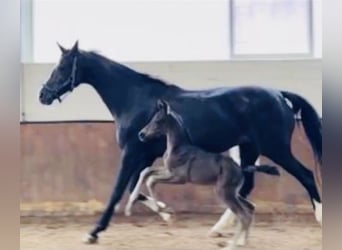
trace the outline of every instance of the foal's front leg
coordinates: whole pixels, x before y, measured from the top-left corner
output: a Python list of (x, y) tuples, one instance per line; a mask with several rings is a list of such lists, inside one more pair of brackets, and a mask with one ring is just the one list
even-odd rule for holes
[[(171, 172), (166, 168), (162, 168), (164, 169), (161, 169), (157, 172), (155, 172), (148, 177), (146, 181), (146, 186), (150, 195), (152, 198), (154, 202), (158, 202), (157, 198), (154, 191), (155, 186), (159, 183), (176, 184), (185, 184), (186, 180), (181, 176), (179, 176)], [(170, 208), (166, 207), (162, 209), (164, 210), (162, 211), (171, 212)]]
[[(142, 185), (150, 175), (156, 171), (160, 168), (162, 168), (159, 166), (151, 166), (153, 167), (148, 167), (141, 172), (140, 175), (139, 179), (130, 195), (127, 203), (125, 209), (125, 214), (126, 216), (130, 216), (132, 207), (133, 206), (135, 202), (139, 200), (140, 190)], [(166, 207), (164, 206), (166, 205), (161, 202), (157, 202), (157, 205), (154, 206), (150, 204), (146, 204), (149, 208), (150, 207), (153, 211), (158, 212), (159, 208), (159, 206)], [(153, 199), (149, 197), (144, 197), (148, 203)]]
[(150, 175), (145, 179), (147, 179), (145, 183), (148, 191), (155, 205), (158, 206), (157, 201), (158, 203), (158, 201), (154, 192), (154, 188), (157, 183), (163, 181), (168, 180), (173, 177), (169, 170), (165, 167), (161, 169), (159, 169)]

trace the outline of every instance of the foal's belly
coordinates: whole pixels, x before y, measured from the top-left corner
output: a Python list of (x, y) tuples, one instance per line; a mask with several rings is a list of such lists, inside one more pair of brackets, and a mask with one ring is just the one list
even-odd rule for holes
[(189, 173), (189, 175), (191, 183), (203, 185), (211, 185), (216, 184), (219, 173), (219, 166), (218, 166), (214, 164), (218, 164), (213, 160), (209, 159), (199, 159), (201, 160), (196, 160), (192, 162), (191, 167)]

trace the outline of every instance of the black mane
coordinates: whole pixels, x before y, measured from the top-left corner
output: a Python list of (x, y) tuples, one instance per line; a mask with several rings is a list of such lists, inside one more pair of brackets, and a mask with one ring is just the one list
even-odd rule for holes
[(107, 57), (96, 51), (82, 51), (83, 54), (86, 55), (90, 56), (95, 60), (103, 64), (110, 65), (108, 66), (113, 66), (120, 69), (127, 74), (140, 78), (139, 80), (142, 80), (142, 82), (149, 83), (160, 86), (167, 87), (172, 87), (179, 88), (179, 87), (173, 84), (169, 83), (164, 80), (158, 78), (149, 74), (139, 72), (125, 65), (111, 59)]

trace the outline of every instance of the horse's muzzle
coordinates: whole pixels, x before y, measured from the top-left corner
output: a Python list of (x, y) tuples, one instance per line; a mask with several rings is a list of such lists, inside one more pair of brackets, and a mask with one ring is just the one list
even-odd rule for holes
[(48, 90), (47, 92), (44, 88), (40, 91), (39, 95), (39, 99), (40, 103), (44, 105), (48, 105), (52, 104), (55, 98), (51, 94)]
[(143, 132), (139, 132), (138, 137), (140, 141), (144, 142), (146, 139), (146, 134)]

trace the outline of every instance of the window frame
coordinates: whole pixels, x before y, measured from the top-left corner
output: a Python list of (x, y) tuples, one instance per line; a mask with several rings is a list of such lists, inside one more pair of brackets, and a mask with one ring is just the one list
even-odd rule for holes
[(34, 41), (33, 34), (34, 36), (33, 28), (34, 30), (33, 19), (34, 13), (33, 9), (34, 0), (21, 0), (20, 13), (21, 23), (20, 21), (21, 37), (21, 62), (23, 63), (27, 63), (34, 62), (34, 57), (33, 59), (34, 51)]
[(262, 54), (258, 53), (254, 54), (251, 53), (247, 54), (242, 54), (236, 53), (234, 49), (235, 47), (235, 9), (234, 2), (237, 0), (229, 0), (229, 11), (228, 18), (229, 34), (230, 60), (278, 60), (291, 59), (289, 60), (316, 59), (320, 57), (315, 57), (315, 46), (314, 42), (315, 38), (314, 33), (315, 30), (314, 25), (314, 11), (313, 0), (309, 0), (307, 11), (308, 11), (308, 31), (307, 29), (308, 35), (308, 45), (309, 53), (293, 53), (289, 52), (283, 53), (279, 53)]

